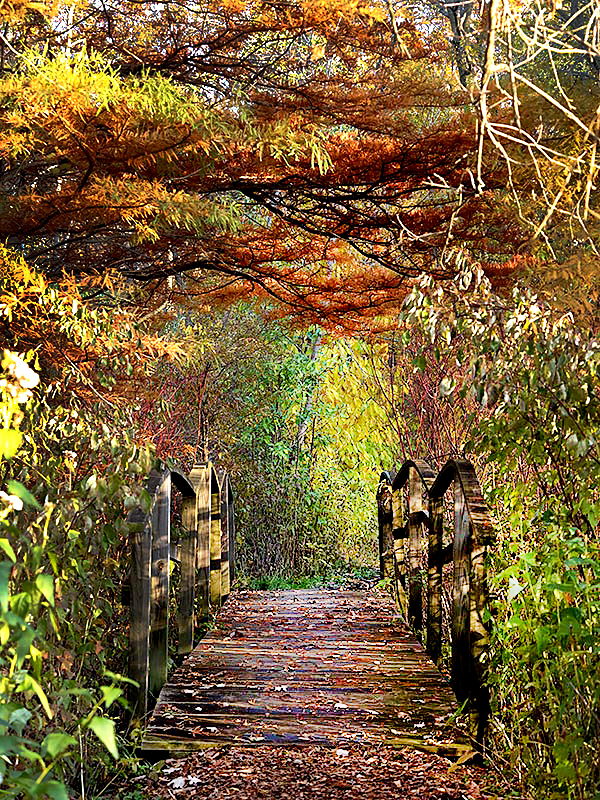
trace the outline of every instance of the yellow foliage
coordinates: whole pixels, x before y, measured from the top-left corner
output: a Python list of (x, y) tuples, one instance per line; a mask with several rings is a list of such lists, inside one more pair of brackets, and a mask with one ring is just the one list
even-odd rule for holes
[(51, 16), (56, 12), (57, 4), (56, 0), (0, 0), (0, 20), (6, 22), (12, 23), (20, 21), (25, 17), (28, 12), (37, 12), (47, 17)]

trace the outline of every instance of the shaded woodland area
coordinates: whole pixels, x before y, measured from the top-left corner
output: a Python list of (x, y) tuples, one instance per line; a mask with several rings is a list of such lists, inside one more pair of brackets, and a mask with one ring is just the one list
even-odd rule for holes
[(0, 795), (10, 798), (106, 797), (142, 766), (133, 751), (142, 734), (127, 712), (127, 608), (120, 602), (128, 571), (128, 511), (149, 502), (144, 482), (157, 459), (186, 468), (208, 459), (229, 472), (236, 490), (238, 585), (268, 588), (323, 585), (369, 574), (377, 564), (377, 488), (380, 472), (416, 455), (438, 467), (455, 455), (473, 460), (498, 531), (488, 568), (492, 598), (490, 685), (493, 709), (485, 757), (507, 796), (592, 799), (600, 792), (600, 552), (600, 462), (598, 206), (600, 23), (597, 3), (496, 0), (481, 3), (398, 0), (211, 0), (171, 2), (6, 0), (0, 4), (0, 471)]

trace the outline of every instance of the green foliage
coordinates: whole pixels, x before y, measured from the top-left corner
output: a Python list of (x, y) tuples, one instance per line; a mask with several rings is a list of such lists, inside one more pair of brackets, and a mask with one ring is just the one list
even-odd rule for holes
[(322, 346), (318, 332), (302, 338), (273, 327), (266, 333), (270, 339), (267, 357), (254, 365), (253, 375), (246, 385), (244, 403), (248, 411), (246, 424), (239, 430), (237, 453), (244, 454), (244, 469), (236, 473), (238, 523), (243, 536), (243, 545), (240, 551), (241, 566), (255, 576), (318, 573), (326, 572), (338, 560), (336, 533), (327, 497), (314, 480), (314, 469), (322, 443), (321, 434), (316, 425), (320, 409), (319, 388), (325, 369), (321, 354)]
[[(337, 563), (376, 563), (376, 510), (372, 501), (373, 487), (391, 443), (384, 412), (370, 401), (370, 387), (364, 373), (368, 349), (356, 340), (328, 340), (320, 330), (294, 331), (268, 317), (269, 309), (243, 304), (206, 316), (182, 314), (169, 331), (174, 338), (186, 338), (189, 362), (183, 369), (175, 365), (161, 365), (156, 372), (158, 393), (163, 399), (169, 422), (163, 423), (159, 404), (142, 414), (162, 455), (171, 443), (197, 442), (197, 458), (211, 459), (227, 468), (232, 476), (236, 497), (239, 568), (252, 578), (328, 575)], [(200, 440), (195, 426), (200, 419)]]
[(373, 585), (378, 582), (379, 572), (372, 568), (373, 567), (356, 567), (350, 570), (334, 571), (321, 575), (317, 574), (285, 577), (278, 575), (255, 578), (242, 576), (238, 576), (238, 581), (241, 585), (250, 589), (261, 590), (279, 590), (324, 588), (344, 588), (348, 586), (363, 585), (365, 581)]
[(548, 512), (527, 521), (520, 549), (528, 542), (538, 542), (535, 549), (519, 553), (510, 564), (495, 575), (494, 582), (499, 591), (501, 613), (494, 630), (494, 658), (492, 682), (498, 702), (494, 723), (496, 735), (512, 766), (526, 771), (528, 783), (543, 788), (546, 797), (593, 798), (600, 783), (600, 762), (597, 745), (600, 729), (598, 710), (600, 703), (600, 546), (597, 541), (583, 538), (563, 520)]
[(378, 409), (369, 403), (359, 378), (360, 345), (355, 342), (327, 342), (319, 330), (294, 335), (273, 324), (268, 334), (273, 344), (267, 356), (253, 366), (253, 372), (245, 382), (246, 425), (240, 430), (237, 448), (233, 443), (233, 457), (245, 465), (236, 474), (238, 522), (244, 540), (240, 555), (242, 567), (255, 576), (326, 575), (346, 562), (371, 565), (376, 562), (375, 537), (376, 517), (370, 498), (385, 448)]
[(118, 673), (125, 670), (126, 626), (122, 611), (116, 602), (123, 578), (122, 565), (127, 548), (127, 529), (124, 510), (138, 503), (138, 483), (152, 465), (149, 452), (134, 445), (122, 431), (127, 426), (124, 416), (114, 409), (110, 426), (102, 421), (106, 411), (73, 399), (69, 406), (55, 403), (55, 389), (38, 385), (38, 375), (19, 357), (5, 350), (2, 366), (0, 409), (4, 446), (0, 464), (7, 491), (0, 492), (0, 594), (0, 778), (3, 797), (67, 798), (68, 786), (77, 776), (78, 782), (100, 777), (109, 763), (108, 756), (118, 758), (114, 713), (124, 703), (123, 680)]
[(600, 431), (599, 373), (600, 343), (592, 333), (577, 328), (571, 315), (544, 305), (530, 290), (515, 290), (509, 300), (494, 296), (481, 275), (464, 273), (456, 282), (437, 287), (426, 281), (407, 302), (406, 318), (424, 329), (439, 348), (449, 347), (464, 367), (463, 374), (441, 382), (439, 392), (449, 397), (472, 395), (481, 405), (469, 450), (487, 461), (484, 484), (498, 521), (499, 538), (491, 557), (491, 586), (497, 597), (491, 670), (496, 707), (491, 748), (494, 756), (512, 767), (534, 796), (582, 799), (597, 797), (600, 790), (600, 761), (597, 756), (600, 662), (598, 644), (600, 631), (599, 500), (600, 461), (597, 443)]

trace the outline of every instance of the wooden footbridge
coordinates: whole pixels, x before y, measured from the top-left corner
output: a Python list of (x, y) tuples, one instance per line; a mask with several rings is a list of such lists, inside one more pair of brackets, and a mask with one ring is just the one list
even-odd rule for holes
[[(366, 590), (231, 591), (235, 541), (232, 491), (227, 476), (219, 477), (210, 463), (198, 465), (189, 476), (167, 468), (150, 476), (148, 510), (133, 513), (130, 676), (140, 685), (132, 699), (146, 730), (140, 752), (150, 758), (180, 755), (213, 746), (321, 745), (338, 748), (379, 743), (457, 754), (483, 742), (489, 706), (486, 683), (488, 646), (485, 556), (494, 534), (473, 468), (468, 461), (449, 461), (437, 475), (424, 461), (407, 461), (395, 476), (384, 471), (377, 491), (380, 563), (383, 587)], [(184, 663), (167, 679), (171, 559), (179, 563), (178, 644)], [(438, 669), (442, 656), (443, 631), (451, 629), (451, 681), (446, 680)], [(181, 524), (176, 537), (171, 535), (171, 486), (182, 494)], [(443, 569), (452, 563), (450, 619), (443, 622)], [(469, 707), (470, 730), (460, 732), (451, 722), (459, 702)], [(195, 621), (205, 624), (213, 618), (213, 626), (193, 649)]]

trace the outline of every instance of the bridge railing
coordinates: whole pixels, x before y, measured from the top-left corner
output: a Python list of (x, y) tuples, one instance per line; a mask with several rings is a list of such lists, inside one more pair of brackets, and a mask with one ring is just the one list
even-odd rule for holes
[[(382, 472), (377, 494), (379, 525), (379, 546), (381, 576), (391, 578), (397, 601), (408, 622), (419, 635), (424, 630), (422, 588), (426, 587), (425, 617), (426, 648), (436, 665), (440, 662), (442, 647), (442, 571), (445, 564), (453, 563), (451, 618), (451, 682), (459, 703), (468, 702), (472, 736), (482, 743), (489, 714), (489, 692), (487, 686), (489, 655), (489, 635), (486, 621), (489, 600), (486, 576), (486, 554), (496, 535), (472, 464), (465, 460), (449, 460), (437, 475), (424, 460), (405, 461), (395, 477), (389, 472)], [(444, 547), (445, 496), (449, 490), (453, 493), (453, 530), (450, 543)], [(423, 581), (422, 564), (425, 543), (427, 548), (427, 573)]]
[[(171, 561), (180, 562), (180, 581), (177, 612), (179, 653), (184, 656), (193, 649), (195, 623), (204, 624), (228, 597), (233, 573), (233, 559), (235, 548), (235, 527), (233, 491), (227, 473), (219, 476), (210, 462), (195, 465), (189, 475), (166, 466), (151, 473), (146, 487), (149, 497), (145, 510), (137, 507), (128, 516), (131, 543), (129, 676), (139, 685), (131, 697), (135, 715), (141, 719), (146, 715), (150, 701), (156, 699), (167, 678), (169, 633)], [(171, 512), (171, 495), (173, 487), (182, 493), (181, 526), (177, 540), (172, 535)]]

